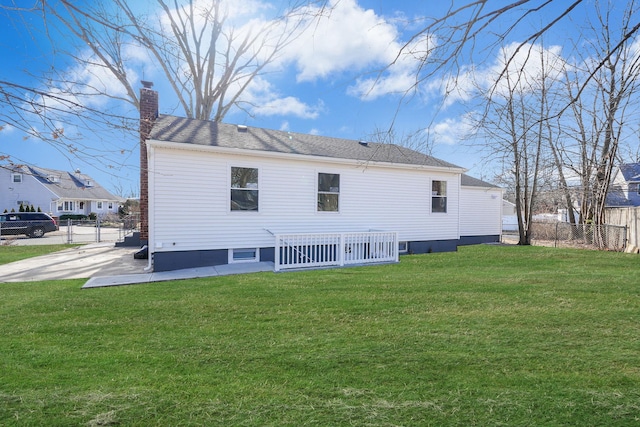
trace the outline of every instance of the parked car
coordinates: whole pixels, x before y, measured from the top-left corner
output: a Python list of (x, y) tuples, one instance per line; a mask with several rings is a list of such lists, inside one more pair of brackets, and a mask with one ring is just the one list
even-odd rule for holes
[(0, 214), (0, 235), (19, 235), (24, 234), (30, 237), (38, 238), (43, 237), (45, 233), (58, 230), (58, 226), (56, 222), (52, 217), (45, 213), (37, 212), (19, 212), (15, 213), (6, 213)]

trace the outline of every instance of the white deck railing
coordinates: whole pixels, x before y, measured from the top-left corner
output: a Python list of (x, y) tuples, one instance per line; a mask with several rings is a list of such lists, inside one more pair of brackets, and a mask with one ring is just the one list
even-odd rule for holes
[(275, 234), (276, 241), (275, 250), (275, 270), (299, 268), (318, 267), (387, 262), (398, 262), (398, 244), (396, 232), (355, 232), (351, 233), (297, 234)]

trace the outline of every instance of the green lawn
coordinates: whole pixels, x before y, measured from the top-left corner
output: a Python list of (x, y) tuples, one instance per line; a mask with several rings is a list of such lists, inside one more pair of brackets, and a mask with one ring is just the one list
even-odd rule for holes
[(73, 248), (79, 246), (76, 244), (39, 245), (27, 245), (23, 246), (13, 245), (4, 245), (0, 244), (0, 265), (33, 257), (43, 255), (61, 250)]
[(115, 425), (128, 426), (170, 425), (273, 426), (612, 426), (640, 425), (640, 280), (637, 255), (536, 247), (474, 246), (452, 253), (405, 256), (395, 265), (275, 274), (267, 273), (86, 290), (80, 290), (83, 280), (13, 284), (1, 284), (0, 315), (0, 424), (23, 426)]

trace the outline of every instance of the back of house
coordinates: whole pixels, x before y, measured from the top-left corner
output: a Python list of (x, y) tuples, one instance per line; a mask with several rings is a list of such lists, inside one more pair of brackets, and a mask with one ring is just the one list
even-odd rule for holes
[[(338, 235), (342, 233), (393, 233), (397, 247), (409, 253), (456, 251), (460, 236), (460, 205), (462, 168), (404, 147), (262, 129), (159, 115), (147, 143), (149, 182), (149, 249), (155, 271), (253, 261), (276, 261), (286, 253), (277, 249), (276, 237), (283, 235)], [(305, 249), (297, 256), (308, 257), (310, 249)], [(371, 256), (373, 243), (366, 243)]]

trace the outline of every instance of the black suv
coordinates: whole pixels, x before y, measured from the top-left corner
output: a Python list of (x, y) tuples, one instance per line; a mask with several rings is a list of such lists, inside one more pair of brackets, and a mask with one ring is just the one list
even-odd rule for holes
[(0, 214), (0, 235), (17, 235), (24, 234), (30, 237), (43, 237), (46, 232), (50, 232), (58, 230), (58, 226), (56, 222), (52, 217), (45, 213), (35, 212), (19, 212), (15, 213), (6, 213)]

